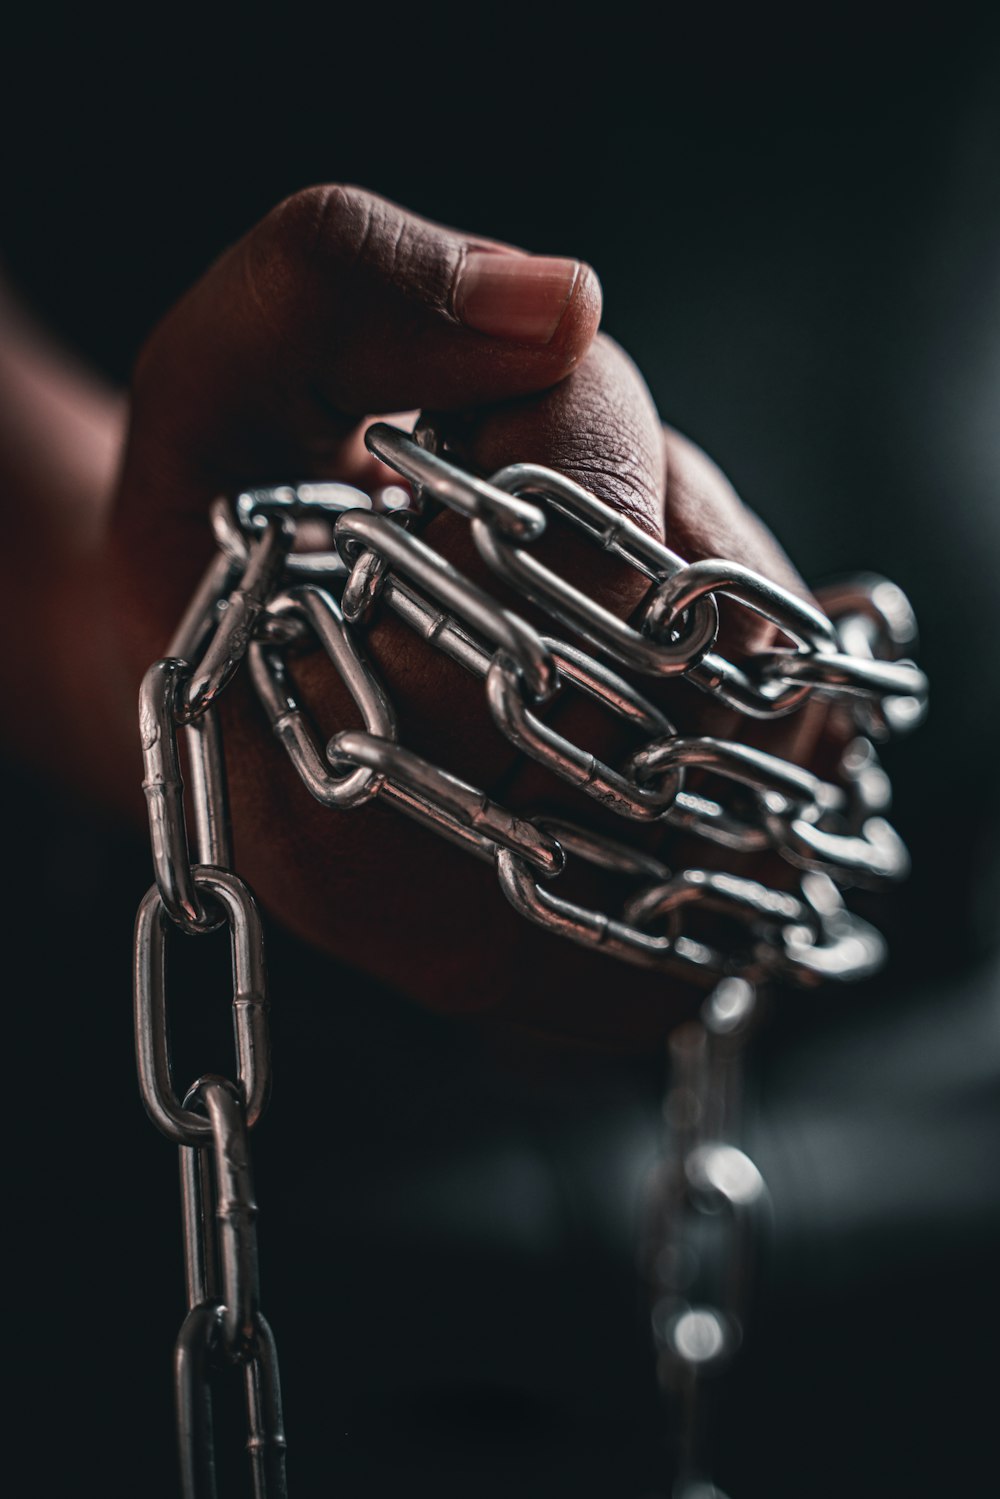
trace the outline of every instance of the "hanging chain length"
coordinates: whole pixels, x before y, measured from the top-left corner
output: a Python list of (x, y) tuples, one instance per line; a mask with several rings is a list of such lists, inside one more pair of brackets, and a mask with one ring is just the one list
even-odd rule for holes
[[(905, 595), (887, 580), (864, 575), (807, 602), (734, 560), (686, 561), (567, 477), (536, 465), (515, 464), (484, 480), (450, 461), (425, 422), (411, 435), (380, 422), (368, 429), (367, 446), (409, 484), (413, 499), (377, 514), (369, 497), (345, 485), (318, 483), (255, 489), (210, 507), (217, 550), (166, 654), (146, 672), (140, 695), (140, 726), (155, 882), (140, 906), (135, 935), (135, 1036), (141, 1097), (154, 1124), (179, 1147), (188, 1310), (174, 1352), (183, 1499), (216, 1499), (212, 1390), (218, 1380), (243, 1376), (250, 1478), (254, 1499), (285, 1497), (285, 1442), (275, 1341), (260, 1304), (249, 1135), (265, 1109), (270, 1085), (267, 993), (260, 919), (252, 894), (233, 869), (218, 702), (239, 670), (247, 670), (267, 719), (310, 794), (325, 807), (346, 810), (378, 798), (494, 867), (503, 896), (529, 920), (580, 945), (671, 976), (716, 984), (699, 1017), (671, 1037), (672, 1081), (666, 1104), (673, 1147), (659, 1179), (653, 1321), (662, 1384), (680, 1399), (676, 1499), (721, 1495), (709, 1478), (706, 1377), (731, 1358), (743, 1334), (756, 1220), (767, 1195), (758, 1170), (738, 1147), (742, 1058), (763, 983), (773, 980), (805, 987), (869, 975), (885, 960), (883, 937), (846, 907), (842, 892), (902, 878), (908, 853), (886, 817), (891, 792), (873, 743), (917, 724), (926, 710), (927, 680), (910, 657), (917, 629)], [(362, 645), (366, 624), (384, 608), (482, 682), (495, 727), (518, 751), (626, 821), (655, 822), (737, 853), (775, 853), (789, 865), (790, 889), (713, 868), (677, 868), (585, 824), (519, 815), (400, 743), (395, 710)], [(737, 740), (682, 734), (623, 672), (655, 682), (683, 678), (744, 716), (763, 721), (794, 712), (816, 695), (848, 706), (856, 726), (833, 780)], [(197, 938), (227, 925), (231, 945), (235, 1078), (204, 1075), (179, 1095), (172, 1074), (166, 953), (173, 934)], [(621, 620), (540, 561), (531, 549), (555, 517), (647, 580), (646, 596), (630, 620)], [(499, 579), (580, 643), (542, 634), (453, 567), (419, 532), (444, 507), (466, 518), (477, 552)], [(546, 706), (565, 691), (579, 691), (642, 734), (643, 745), (622, 765), (609, 765), (546, 722)], [(322, 744), (287, 670), (288, 650), (324, 649), (356, 705), (359, 723)], [(772, 621), (787, 643), (735, 662), (718, 651), (719, 596)], [(638, 887), (618, 911), (585, 908), (559, 893), (560, 877), (573, 861), (628, 875)], [(298, 522), (319, 517), (333, 529), (333, 550), (292, 552)], [(713, 1266), (711, 1298), (690, 1301), (698, 1258)], [(698, 911), (723, 917), (730, 939), (706, 941)], [(725, 1224), (709, 1254), (702, 1243), (708, 1221)], [(181, 773), (181, 741), (188, 752), (188, 801)], [(721, 789), (706, 795), (700, 771)]]

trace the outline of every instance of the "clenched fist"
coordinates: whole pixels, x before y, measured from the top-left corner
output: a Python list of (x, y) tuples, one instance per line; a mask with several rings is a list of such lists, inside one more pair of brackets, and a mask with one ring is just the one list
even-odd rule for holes
[[(619, 348), (599, 333), (602, 293), (594, 270), (574, 259), (535, 255), (430, 223), (356, 187), (326, 186), (287, 199), (215, 264), (153, 332), (136, 366), (125, 450), (114, 505), (93, 524), (72, 601), (55, 624), (50, 661), (71, 659), (74, 621), (85, 606), (104, 646), (85, 689), (66, 690), (81, 721), (100, 707), (104, 733), (80, 732), (82, 774), (109, 790), (140, 779), (133, 696), (145, 666), (161, 654), (213, 550), (207, 512), (213, 496), (268, 482), (335, 478), (371, 490), (394, 477), (364, 450), (363, 429), (378, 414), (431, 410), (442, 415), (471, 465), (487, 474), (515, 460), (548, 465), (575, 479), (686, 559), (727, 555), (802, 593), (804, 587), (773, 540), (702, 452), (662, 424), (639, 372)], [(522, 1025), (602, 1041), (657, 1036), (692, 1003), (677, 983), (585, 953), (526, 923), (504, 902), (493, 872), (376, 801), (342, 814), (320, 807), (299, 782), (242, 673), (223, 703), (238, 870), (271, 913), (307, 941), (435, 1009), (492, 1013)], [(480, 685), (383, 610), (369, 630), (369, 653), (398, 710), (401, 742), (520, 810), (592, 818), (595, 806), (520, 758), (492, 724)], [(555, 565), (575, 584), (625, 619), (646, 591), (642, 577), (568, 535)], [(321, 651), (290, 658), (297, 685), (325, 738), (357, 723), (357, 712)], [(685, 731), (725, 733), (735, 719), (685, 683), (654, 687), (639, 684)], [(553, 709), (561, 731), (601, 756), (621, 759), (620, 726), (568, 693)], [(475, 555), (464, 520), (448, 512), (431, 521), (424, 539), (493, 593), (503, 592)], [(771, 627), (742, 609), (723, 622), (730, 654), (766, 643)], [(811, 733), (809, 716), (768, 731), (767, 747), (794, 754), (796, 737)], [(653, 830), (641, 838), (671, 863), (671, 833)]]

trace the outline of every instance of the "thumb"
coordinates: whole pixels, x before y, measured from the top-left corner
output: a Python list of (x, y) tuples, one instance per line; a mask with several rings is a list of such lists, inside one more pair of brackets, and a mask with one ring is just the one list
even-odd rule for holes
[(156, 614), (161, 633), (189, 589), (209, 548), (206, 503), (219, 489), (287, 477), (349, 477), (356, 464), (358, 422), (367, 414), (412, 408), (463, 409), (544, 390), (566, 377), (584, 356), (600, 322), (600, 286), (593, 270), (576, 260), (538, 257), (430, 223), (356, 187), (328, 186), (306, 190), (285, 201), (217, 262), (156, 329), (139, 359), (133, 386), (132, 423), (115, 521), (115, 550), (127, 569), (143, 568), (144, 612)]

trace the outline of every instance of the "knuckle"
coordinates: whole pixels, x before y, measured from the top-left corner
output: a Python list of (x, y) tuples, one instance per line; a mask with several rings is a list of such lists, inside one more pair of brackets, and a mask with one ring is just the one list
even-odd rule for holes
[(624, 400), (621, 383), (597, 362), (593, 375), (577, 393), (569, 382), (567, 397), (553, 440), (552, 462), (649, 533), (658, 537), (662, 535), (662, 495), (665, 471), (662, 431), (651, 402), (636, 399), (641, 388), (630, 383)]
[(244, 275), (253, 300), (265, 318), (274, 307), (298, 308), (302, 314), (337, 309), (349, 314), (350, 306), (345, 304), (345, 288), (364, 286), (367, 282), (417, 295), (424, 302), (445, 306), (458, 252), (449, 237), (385, 199), (361, 188), (342, 184), (327, 184), (302, 190), (277, 205), (244, 243)]
[(306, 279), (311, 280), (316, 261), (330, 238), (326, 228), (332, 219), (341, 217), (339, 210), (344, 190), (335, 185), (303, 189), (277, 205), (243, 241), (243, 267), (246, 285), (256, 303), (263, 309), (288, 300), (299, 293)]
[(652, 399), (634, 366), (609, 338), (597, 337), (577, 370), (542, 393), (498, 409), (483, 421), (473, 444), (475, 458), (488, 472), (512, 461), (536, 462), (563, 472), (658, 540), (663, 536), (663, 495), (665, 467), (662, 429)]
[(376, 200), (369, 194), (336, 183), (302, 189), (277, 205), (244, 240), (237, 249), (241, 289), (255, 319), (280, 343), (304, 354), (336, 308), (345, 275), (362, 254), (371, 231)]
[[(558, 460), (554, 466), (561, 467), (581, 484), (609, 504), (619, 513), (658, 539), (662, 536), (661, 507), (657, 478), (631, 448), (617, 441), (603, 450), (591, 450), (587, 457), (580, 450), (567, 454), (561, 465)], [(581, 443), (585, 443), (586, 434), (581, 434)]]

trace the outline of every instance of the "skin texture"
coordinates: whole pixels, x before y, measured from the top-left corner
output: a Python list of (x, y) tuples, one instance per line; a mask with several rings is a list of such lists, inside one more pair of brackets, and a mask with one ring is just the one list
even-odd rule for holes
[[(790, 562), (704, 454), (660, 423), (647, 388), (628, 356), (598, 332), (602, 299), (594, 271), (571, 260), (533, 260), (507, 247), (433, 225), (357, 188), (310, 189), (280, 205), (211, 269), (154, 331), (135, 368), (127, 441), (110, 516), (106, 516), (107, 466), (79, 487), (87, 545), (66, 567), (73, 610), (55, 610), (45, 671), (57, 677), (79, 734), (79, 776), (85, 788), (132, 811), (138, 778), (133, 705), (141, 673), (164, 647), (212, 551), (206, 508), (214, 495), (270, 478), (339, 478), (368, 488), (391, 478), (365, 451), (360, 435), (373, 414), (424, 409), (443, 413), (452, 440), (485, 472), (519, 459), (558, 467), (688, 558), (727, 554), (804, 593)], [(493, 872), (377, 802), (340, 814), (312, 801), (267, 728), (244, 674), (226, 697), (224, 718), (239, 869), (270, 912), (306, 940), (421, 1002), (601, 1045), (647, 1044), (692, 1007), (698, 996), (680, 985), (580, 950), (527, 924), (503, 901)], [(595, 817), (596, 807), (517, 759), (490, 721), (481, 686), (383, 612), (372, 623), (368, 649), (398, 709), (402, 742), (520, 809)], [(625, 617), (645, 593), (644, 580), (560, 528), (542, 554), (583, 589)], [(297, 658), (293, 674), (324, 738), (357, 722), (357, 714), (321, 653)], [(549, 720), (615, 764), (629, 748), (617, 726), (567, 693)], [(728, 733), (736, 720), (685, 685), (649, 686), (644, 689), (687, 731)], [(443, 514), (425, 532), (428, 541), (498, 596), (504, 593), (473, 552), (464, 521)], [(67, 685), (66, 663), (82, 606), (93, 622), (86, 695)], [(770, 628), (744, 610), (724, 619), (724, 646), (735, 653), (767, 642)], [(798, 718), (760, 739), (781, 753), (802, 754), (816, 729), (810, 717)], [(609, 822), (618, 836), (662, 847), (663, 833)], [(695, 861), (711, 863), (709, 845), (700, 845)]]

